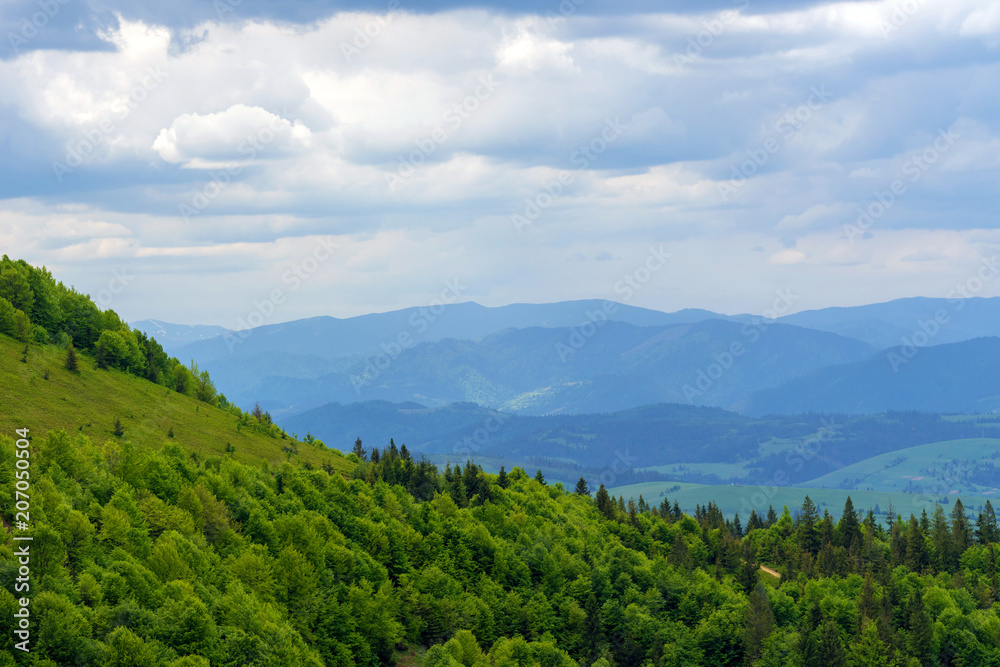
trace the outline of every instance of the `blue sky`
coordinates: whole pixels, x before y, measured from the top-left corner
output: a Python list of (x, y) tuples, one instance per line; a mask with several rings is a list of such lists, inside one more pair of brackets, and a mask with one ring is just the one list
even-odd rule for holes
[[(793, 310), (948, 294), (997, 253), (1000, 188), (1000, 5), (982, 0), (793, 3), (761, 0), (614, 3), (595, 0), (542, 3), (380, 2), (88, 2), (80, 0), (17, 1), (0, 4), (0, 250), (42, 265), (132, 320), (148, 318), (232, 326), (262, 305), (270, 322), (323, 314), (346, 316), (430, 303), (459, 283), (460, 298), (489, 305), (604, 297), (668, 311), (688, 307), (761, 314), (781, 292), (795, 295)], [(1000, 296), (1000, 281), (983, 283), (977, 296)]]

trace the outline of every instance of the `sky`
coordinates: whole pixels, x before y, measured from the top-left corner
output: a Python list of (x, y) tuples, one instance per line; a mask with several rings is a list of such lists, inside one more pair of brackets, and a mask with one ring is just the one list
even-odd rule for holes
[(762, 313), (779, 299), (792, 311), (870, 303), (911, 296), (948, 296), (959, 284), (976, 296), (1000, 296), (1000, 281), (974, 279), (1000, 247), (1000, 4), (989, 0), (628, 2), (593, 0), (489, 2), (188, 0), (170, 3), (130, 0), (0, 0), (0, 252), (38, 264), (125, 318), (239, 327), (251, 313), (269, 323), (320, 315), (347, 316), (457, 300), (489, 305), (598, 298), (667, 311), (696, 306), (726, 313)]

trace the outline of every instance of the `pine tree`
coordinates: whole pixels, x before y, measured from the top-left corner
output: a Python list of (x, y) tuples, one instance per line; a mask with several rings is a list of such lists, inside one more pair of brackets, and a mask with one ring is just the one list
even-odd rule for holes
[(575, 488), (575, 492), (580, 495), (590, 496), (590, 491), (587, 482), (583, 476), (581, 476), (578, 481)]
[(535, 480), (544, 486), (546, 484), (544, 475), (540, 469), (538, 469), (534, 478)]
[(990, 500), (987, 500), (983, 510), (979, 514), (977, 519), (975, 532), (976, 540), (979, 544), (990, 544), (996, 542), (1000, 536), (995, 512)]
[(907, 623), (909, 631), (907, 638), (909, 652), (920, 661), (921, 665), (928, 666), (933, 664), (933, 630), (930, 617), (925, 607), (921, 592), (917, 589), (910, 597), (907, 607)]
[(803, 552), (816, 553), (819, 545), (819, 537), (817, 533), (816, 527), (818, 516), (817, 508), (809, 496), (807, 494), (804, 499), (798, 519), (797, 534), (798, 542)]
[(746, 540), (743, 544), (742, 551), (742, 562), (736, 574), (737, 583), (740, 584), (748, 595), (757, 587), (759, 572), (756, 549), (750, 541)]
[(613, 519), (616, 517), (616, 513), (613, 500), (610, 497), (603, 483), (602, 482), (596, 494), (595, 501), (597, 508), (606, 519)]
[[(818, 653), (820, 664), (826, 667), (845, 667), (847, 662), (843, 645), (837, 625), (832, 621), (827, 621), (820, 634)], [(860, 664), (880, 664), (878, 663), (857, 663)]]
[(362, 439), (359, 437), (357, 437), (353, 447), (352, 452), (357, 456), (360, 461), (368, 461), (368, 456), (366, 451), (363, 446)]
[(955, 563), (971, 544), (971, 533), (968, 518), (966, 515), (964, 506), (960, 498), (956, 498), (951, 515), (951, 519), (953, 548), (953, 556)]
[(776, 524), (777, 520), (777, 515), (772, 505), (769, 505), (768, 511), (766, 517), (766, 527), (770, 527)]
[(76, 352), (71, 341), (67, 344), (67, 349), (65, 363), (65, 368), (69, 371), (74, 372), (78, 372), (78, 360)]
[(509, 482), (507, 473), (504, 466), (502, 465), (499, 471), (498, 476), (498, 486), (502, 489), (508, 488)]
[(745, 614), (744, 625), (744, 631), (745, 657), (749, 665), (759, 658), (764, 641), (773, 631), (775, 627), (775, 619), (772, 608), (763, 584), (758, 583), (750, 597)]
[(124, 435), (124, 429), (119, 417), (116, 417), (114, 425), (114, 434), (116, 437), (120, 437)]
[(843, 513), (840, 520), (837, 525), (837, 529), (839, 546), (842, 546), (849, 551), (861, 539), (861, 533), (856, 513), (850, 496), (848, 496), (845, 502)]
[(400, 451), (399, 453), (401, 460), (408, 461), (412, 460), (411, 455), (404, 442), (400, 447)]

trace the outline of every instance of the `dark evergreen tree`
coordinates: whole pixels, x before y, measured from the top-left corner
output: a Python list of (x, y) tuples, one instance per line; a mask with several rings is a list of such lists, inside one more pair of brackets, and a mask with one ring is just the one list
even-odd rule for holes
[(997, 542), (1000, 537), (996, 516), (990, 500), (986, 500), (984, 508), (978, 515), (975, 530), (975, 535), (977, 543), (982, 544), (989, 544)]
[(764, 641), (775, 629), (775, 619), (772, 608), (763, 584), (757, 584), (750, 596), (744, 619), (744, 631), (745, 659), (748, 665), (754, 663), (760, 656)]
[(502, 465), (499, 471), (498, 478), (498, 486), (502, 489), (508, 488), (509, 482), (507, 473), (504, 466)]
[(608, 520), (616, 518), (616, 512), (614, 502), (610, 497), (603, 483), (601, 483), (596, 495), (595, 500), (597, 508), (604, 516)]
[(824, 625), (820, 634), (818, 655), (819, 659), (819, 664), (825, 667), (846, 667), (847, 661), (842, 639), (837, 625), (832, 621), (827, 621)]
[(837, 525), (837, 542), (838, 546), (842, 546), (849, 551), (860, 541), (861, 533), (859, 524), (854, 506), (850, 496), (848, 496), (845, 502), (844, 508), (840, 520)]
[(931, 619), (925, 607), (921, 591), (915, 590), (907, 603), (907, 627), (909, 631), (907, 638), (907, 648), (911, 655), (918, 659), (923, 667), (928, 667), (934, 664), (933, 637), (933, 629)]
[(545, 485), (546, 484), (544, 475), (540, 469), (538, 469), (534, 478), (535, 480), (536, 481), (543, 485)]
[(581, 476), (578, 481), (575, 488), (575, 492), (580, 495), (584, 495), (589, 496), (590, 492), (589, 487), (587, 482), (583, 476)]
[(65, 367), (68, 370), (72, 372), (78, 372), (78, 361), (77, 354), (71, 340), (67, 346), (66, 350)]
[(361, 461), (368, 461), (368, 456), (367, 452), (363, 446), (362, 440), (360, 437), (356, 437), (352, 451), (358, 458)]

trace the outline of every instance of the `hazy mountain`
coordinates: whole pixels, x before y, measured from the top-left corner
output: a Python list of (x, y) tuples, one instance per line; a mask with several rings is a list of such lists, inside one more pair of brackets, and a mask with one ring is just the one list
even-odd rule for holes
[(230, 330), (223, 327), (211, 325), (185, 325), (173, 324), (157, 320), (148, 319), (130, 323), (131, 326), (156, 339), (164, 349), (173, 353), (178, 347), (195, 342), (214, 338), (229, 332)]
[(714, 318), (729, 319), (729, 316), (698, 309), (690, 309), (668, 313), (600, 300), (583, 300), (544, 304), (516, 304), (493, 308), (470, 302), (439, 306), (424, 306), (341, 319), (323, 316), (264, 326), (218, 338), (196, 342), (178, 351), (179, 355), (203, 362), (234, 356), (256, 355), (265, 352), (315, 355), (329, 358), (378, 354), (398, 346), (411, 347), (419, 343), (446, 339), (473, 340), (510, 328), (542, 327), (574, 327), (605, 319), (641, 326), (660, 326), (669, 324), (688, 323)]
[[(536, 327), (504, 330), (475, 341), (450, 339), (420, 344), (393, 357), (362, 358), (339, 371), (311, 379), (268, 376), (251, 385), (234, 385), (229, 398), (243, 405), (257, 401), (278, 417), (330, 402), (350, 403), (364, 400), (415, 401), (432, 407), (467, 401), (488, 407), (527, 414), (608, 412), (651, 403), (672, 402), (719, 406), (737, 405), (760, 388), (775, 386), (815, 368), (867, 358), (874, 351), (867, 344), (832, 334), (779, 324), (761, 327), (717, 319), (697, 323), (659, 327), (641, 327), (609, 321), (586, 337), (577, 329)], [(228, 392), (225, 373), (211, 361), (207, 366), (222, 389)]]
[(960, 299), (915, 297), (862, 306), (829, 308), (801, 312), (779, 318), (780, 322), (831, 332), (865, 341), (880, 350), (905, 344), (904, 339), (911, 340), (915, 334), (920, 344), (924, 335), (928, 335), (928, 344), (935, 345), (962, 341), (984, 336), (1000, 336), (1000, 297)]
[(745, 404), (745, 413), (753, 415), (817, 411), (851, 413), (875, 413), (887, 410), (915, 410), (946, 413), (1000, 410), (1000, 385), (996, 382), (1000, 372), (1000, 337), (984, 337), (958, 343), (921, 348), (895, 347), (862, 361), (819, 369), (774, 388), (759, 391)]

